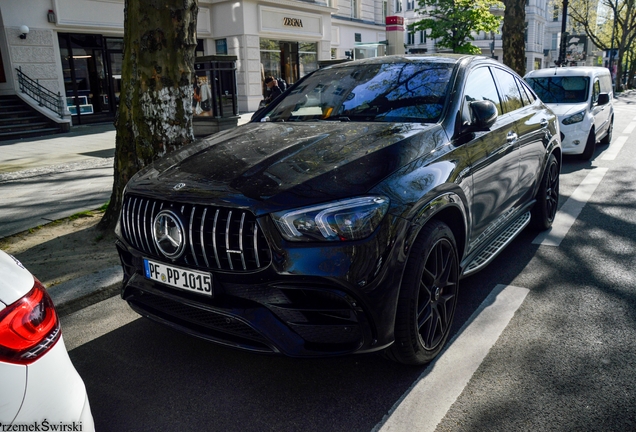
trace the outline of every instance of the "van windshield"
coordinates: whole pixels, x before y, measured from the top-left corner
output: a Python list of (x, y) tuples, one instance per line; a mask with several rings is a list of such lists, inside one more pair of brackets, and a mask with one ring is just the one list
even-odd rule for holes
[(552, 76), (550, 77), (539, 77), (525, 78), (528, 83), (544, 103), (564, 103), (569, 104), (586, 102), (589, 88), (589, 77), (566, 77)]

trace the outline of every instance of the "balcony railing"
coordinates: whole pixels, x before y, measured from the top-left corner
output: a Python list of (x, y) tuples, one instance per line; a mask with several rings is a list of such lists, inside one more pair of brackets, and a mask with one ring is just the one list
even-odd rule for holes
[(18, 68), (17, 70), (18, 82), (20, 91), (35, 100), (39, 105), (47, 108), (53, 111), (63, 118), (64, 111), (64, 107), (61, 94), (58, 92), (57, 94), (47, 89), (39, 84), (38, 80), (31, 79)]

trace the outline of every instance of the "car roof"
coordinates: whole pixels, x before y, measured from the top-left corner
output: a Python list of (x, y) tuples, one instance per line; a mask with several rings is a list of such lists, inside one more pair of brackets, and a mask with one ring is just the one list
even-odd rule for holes
[(581, 66), (575, 66), (573, 67), (550, 68), (535, 70), (530, 72), (523, 78), (549, 77), (550, 76), (563, 76), (567, 77), (580, 76), (585, 76), (590, 77), (600, 75), (609, 75), (609, 70), (603, 67)]
[(349, 67), (353, 65), (367, 65), (376, 64), (399, 63), (419, 62), (444, 63), (451, 63), (449, 64), (461, 63), (465, 61), (482, 60), (482, 61), (491, 60), (489, 57), (468, 55), (464, 54), (456, 54), (446, 53), (444, 54), (431, 54), (417, 55), (411, 54), (383, 56), (357, 60), (353, 61), (345, 62), (329, 66), (329, 68), (338, 68)]

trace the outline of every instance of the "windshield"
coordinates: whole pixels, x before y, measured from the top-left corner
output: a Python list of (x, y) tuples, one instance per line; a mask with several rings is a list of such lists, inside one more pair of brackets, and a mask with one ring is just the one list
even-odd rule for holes
[(372, 64), (322, 69), (309, 76), (295, 88), (265, 116), (264, 121), (364, 121), (387, 122), (437, 122), (442, 112), (453, 67), (453, 63), (398, 62), (400, 63)]
[(586, 102), (588, 93), (589, 77), (568, 77), (550, 76), (552, 77), (532, 78), (525, 78), (528, 83), (544, 103), (569, 103), (567, 104)]

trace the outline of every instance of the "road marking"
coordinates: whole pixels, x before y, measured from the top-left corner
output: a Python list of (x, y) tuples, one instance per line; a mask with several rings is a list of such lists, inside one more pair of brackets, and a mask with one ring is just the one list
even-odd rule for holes
[(636, 127), (636, 122), (632, 122), (627, 126), (623, 132), (623, 134), (629, 134), (634, 131), (634, 130)]
[(627, 136), (620, 136), (604, 151), (601, 160), (615, 160), (618, 154), (626, 142), (628, 138)]
[(590, 198), (608, 170), (608, 168), (594, 168), (587, 176), (557, 213), (552, 228), (539, 234), (531, 243), (547, 246), (559, 246), (560, 244), (579, 215), (581, 211)]
[(525, 299), (529, 289), (503, 285), (497, 285), (465, 324), (440, 357), (428, 366), (413, 385), (394, 406), (387, 416), (372, 430), (376, 432), (433, 431), (462, 392), (477, 369)]

